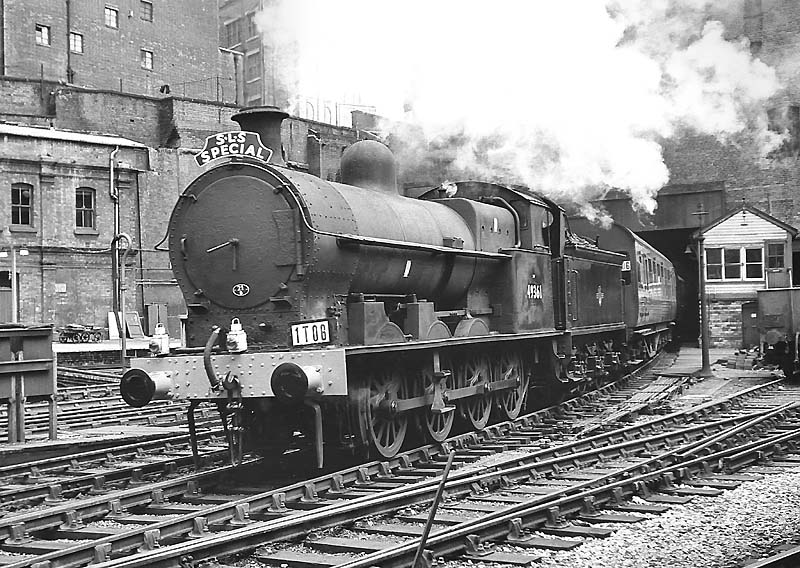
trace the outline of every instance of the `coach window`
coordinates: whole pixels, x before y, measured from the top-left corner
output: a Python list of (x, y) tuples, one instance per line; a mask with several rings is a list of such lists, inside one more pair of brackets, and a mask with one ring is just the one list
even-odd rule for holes
[(767, 269), (780, 269), (785, 268), (785, 248), (784, 243), (767, 243)]
[(763, 249), (760, 247), (756, 248), (744, 248), (745, 258), (745, 279), (763, 279)]
[(644, 277), (643, 272), (642, 259), (641, 254), (637, 254), (637, 274), (638, 286), (639, 290), (644, 288)]

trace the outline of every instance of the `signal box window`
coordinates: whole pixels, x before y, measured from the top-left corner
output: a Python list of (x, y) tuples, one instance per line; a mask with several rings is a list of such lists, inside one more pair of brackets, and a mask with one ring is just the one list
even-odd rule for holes
[(141, 56), (140, 54), (141, 63), (141, 67), (148, 70), (153, 70), (153, 61), (154, 57), (152, 51), (145, 50), (141, 50)]
[(84, 53), (83, 40), (83, 35), (75, 32), (70, 32), (69, 38), (70, 46), (70, 51), (74, 53)]
[(33, 201), (32, 199), (33, 187), (29, 184), (21, 183), (12, 184), (11, 201), (11, 225), (32, 226), (32, 205)]
[(140, 0), (140, 18), (145, 21), (152, 22), (153, 20), (153, 6), (152, 2), (145, 0)]
[(745, 248), (745, 279), (763, 279), (763, 249), (759, 247), (760, 248)]
[(767, 243), (767, 268), (772, 269), (778, 269), (785, 268), (785, 252), (784, 243)]
[(105, 25), (110, 28), (119, 29), (119, 13), (117, 9), (110, 7), (106, 6), (104, 13)]
[(717, 280), (722, 278), (722, 249), (716, 248), (705, 249), (707, 278)]
[(91, 188), (78, 188), (76, 191), (76, 228), (81, 229), (95, 229), (95, 191)]
[(35, 34), (36, 44), (42, 46), (51, 46), (51, 41), (50, 26), (36, 24), (35, 30)]
[(740, 251), (737, 249), (724, 249), (724, 270), (723, 275), (724, 279), (741, 279)]

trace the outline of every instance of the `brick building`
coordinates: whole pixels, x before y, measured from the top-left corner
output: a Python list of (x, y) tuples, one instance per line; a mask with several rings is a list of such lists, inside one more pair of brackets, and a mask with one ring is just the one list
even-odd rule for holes
[[(131, 235), (134, 247), (126, 265), (125, 310), (138, 312), (148, 333), (159, 320), (167, 323), (171, 335), (177, 337), (185, 308), (162, 247), (156, 247), (163, 238), (170, 213), (180, 192), (201, 172), (193, 158), (207, 135), (239, 128), (229, 117), (240, 109), (227, 87), (220, 98), (215, 87), (184, 91), (180, 85), (201, 81), (234, 61), (237, 54), (218, 49), (218, 22), (215, 2), (155, 1), (151, 13), (147, 2), (98, 3), (85, 0), (69, 1), (71, 25), (67, 26), (64, 3), (3, 1), (3, 74), (0, 89), (0, 204), (0, 252), (15, 252), (20, 322), (77, 323), (106, 327), (117, 287), (112, 276), (111, 242), (116, 230)], [(292, 118), (284, 122), (283, 139), (290, 166), (303, 169), (327, 179), (337, 179), (341, 151), (358, 137), (354, 130)], [(11, 257), (0, 257), (0, 321), (10, 320)], [(67, 74), (66, 30), (83, 33), (83, 57), (70, 53), (71, 81)], [(137, 53), (149, 45), (154, 47), (154, 69), (143, 69)], [(116, 29), (105, 24), (105, 8), (114, 8), (119, 16)], [(117, 34), (121, 44), (109, 43), (108, 34)], [(158, 85), (170, 84), (170, 93), (160, 91)], [(119, 90), (119, 75), (127, 78)]]
[[(220, 45), (238, 57), (241, 62), (242, 90), (242, 99), (244, 106), (270, 105), (290, 109), (291, 114), (311, 121), (339, 126), (356, 126), (351, 120), (353, 111), (376, 111), (374, 106), (362, 104), (358, 94), (343, 95), (336, 100), (331, 97), (322, 97), (315, 93), (290, 93), (286, 85), (294, 80), (281, 73), (281, 69), (294, 64), (283, 59), (291, 50), (275, 43), (274, 30), (259, 28), (259, 22), (269, 22), (269, 10), (277, 4), (279, 0), (219, 0), (220, 22)], [(258, 17), (266, 10), (267, 17)]]
[(31, 78), (91, 88), (147, 95), (169, 92), (181, 96), (228, 102), (236, 102), (235, 57), (228, 51), (218, 49), (218, 9), (216, 0), (195, 0), (188, 2), (173, 0), (116, 0), (105, 2), (94, 0), (69, 0), (62, 2), (47, 0), (2, 0), (0, 67), (4, 77)]
[[(796, 67), (796, 54), (800, 48), (800, 4), (792, 0), (746, 0), (731, 7), (740, 11), (728, 24), (727, 32), (735, 39), (748, 38), (752, 54), (775, 69), (783, 87), (764, 110), (764, 119), (768, 121), (770, 129), (785, 135), (786, 143), (764, 160), (745, 146), (723, 143), (713, 136), (685, 133), (681, 136), (662, 141), (664, 159), (669, 171), (670, 183), (657, 194), (658, 207), (654, 215), (648, 216), (634, 212), (627, 197), (612, 193), (601, 203), (616, 220), (635, 231), (669, 257), (686, 283), (687, 317), (678, 322), (678, 332), (686, 341), (699, 337), (699, 317), (691, 299), (698, 297), (698, 276), (695, 258), (684, 253), (692, 243), (692, 234), (699, 228), (737, 208), (742, 201), (780, 222), (793, 227), (800, 227), (800, 170), (797, 165), (800, 154), (800, 76)], [(793, 282), (800, 282), (800, 242), (792, 240)], [(741, 329), (737, 329), (734, 335), (741, 339)], [(722, 341), (722, 337), (714, 338), (712, 329), (712, 341)]]
[(744, 203), (697, 231), (695, 237), (703, 236), (703, 265), (705, 273), (705, 300), (708, 306), (709, 338), (712, 347), (753, 347), (759, 345), (760, 339), (756, 316), (757, 308), (757, 291), (769, 288), (784, 288), (792, 285), (791, 275), (792, 269), (791, 244), (799, 231), (756, 208)]

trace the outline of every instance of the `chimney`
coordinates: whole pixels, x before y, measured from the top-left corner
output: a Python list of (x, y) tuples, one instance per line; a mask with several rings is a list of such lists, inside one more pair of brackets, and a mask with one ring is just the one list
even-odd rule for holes
[(242, 130), (258, 133), (263, 144), (273, 151), (269, 163), (281, 166), (286, 165), (283, 155), (281, 139), (281, 122), (290, 115), (272, 106), (260, 106), (258, 107), (248, 107), (233, 115), (231, 119), (237, 122)]

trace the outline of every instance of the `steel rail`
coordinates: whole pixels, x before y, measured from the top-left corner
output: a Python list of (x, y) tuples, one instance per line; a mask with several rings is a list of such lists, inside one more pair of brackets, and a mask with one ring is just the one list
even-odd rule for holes
[[(106, 485), (126, 481), (133, 483), (142, 483), (145, 475), (161, 474), (165, 476), (176, 475), (180, 467), (193, 466), (194, 458), (190, 450), (182, 452), (186, 455), (174, 455), (175, 449), (161, 453), (153, 453), (133, 452), (123, 457), (115, 454), (111, 460), (107, 459), (101, 464), (71, 464), (58, 471), (49, 470), (45, 472), (35, 470), (28, 473), (21, 488), (18, 483), (14, 488), (7, 489), (0, 485), (0, 512), (4, 509), (30, 507), (34, 504), (40, 505), (42, 501), (50, 505), (56, 505), (62, 503), (83, 491), (88, 491), (93, 494), (101, 493)], [(215, 461), (223, 461), (227, 455), (227, 447), (217, 446), (209, 433), (203, 433), (203, 438), (210, 443), (211, 447), (200, 446), (200, 458)], [(115, 466), (114, 462), (132, 462), (126, 466)], [(113, 491), (106, 488), (107, 493)], [(1, 482), (8, 483), (8, 479)]]
[[(186, 515), (179, 520), (185, 525), (177, 530), (168, 528), (170, 523), (165, 521), (149, 528), (162, 529), (164, 538), (178, 534), (184, 534), (193, 528), (193, 523), (198, 516), (209, 515), (218, 520), (226, 520), (232, 518), (232, 509), (238, 506), (244, 506), (245, 502), (249, 503), (251, 511), (264, 509), (274, 503), (273, 497), (280, 492), (270, 492), (261, 495), (257, 498), (239, 501), (235, 501), (225, 505), (204, 509), (201, 513)], [(345, 483), (344, 476), (339, 475), (336, 483), (332, 482), (330, 477), (326, 478), (319, 478), (313, 482), (309, 482), (298, 484), (291, 489), (293, 498), (298, 498), (321, 489), (330, 489), (337, 486), (341, 487)], [(391, 468), (406, 464), (411, 460), (408, 454), (389, 464), (374, 462), (366, 467), (353, 468), (346, 477), (360, 478), (369, 477), (369, 471), (387, 472), (391, 473)], [(141, 535), (133, 536), (126, 533), (132, 540), (124, 541), (119, 537), (110, 537), (89, 544), (88, 549), (96, 545), (100, 546), (115, 543), (114, 552), (121, 552), (120, 548), (127, 549), (141, 542)], [(54, 553), (36, 559), (42, 561), (48, 561), (52, 555), (53, 566), (65, 566), (78, 565), (77, 563), (71, 564), (63, 556), (61, 561), (55, 558), (59, 555)], [(416, 457), (420, 459), (430, 456), (436, 452), (431, 452), (429, 448), (423, 448), (416, 452)], [(73, 553), (81, 552), (85, 555), (88, 546), (84, 546), (82, 552), (74, 549), (82, 547), (73, 547), (69, 549)], [(573, 458), (575, 454), (569, 454), (559, 459), (568, 460)], [(600, 439), (606, 436), (611, 440), (614, 433), (610, 435), (601, 435), (594, 438)], [(723, 404), (729, 403), (731, 396), (718, 403)], [(520, 434), (510, 428), (510, 434)], [(503, 429), (496, 429), (497, 434), (502, 434)], [(185, 523), (192, 523), (187, 531)], [(759, 390), (771, 385), (760, 385)], [(284, 496), (289, 496), (289, 492), (284, 492)], [(651, 427), (651, 422), (644, 426)], [(710, 407), (712, 403), (703, 406)], [(552, 450), (557, 453), (558, 448)], [(403, 491), (408, 490), (404, 486)], [(512, 462), (519, 460), (508, 460)]]
[(796, 568), (800, 563), (800, 546), (797, 546), (790, 549), (775, 554), (767, 558), (763, 559), (747, 564), (745, 568)]
[[(358, 498), (341, 505), (334, 505), (309, 513), (293, 515), (285, 519), (259, 523), (226, 532), (224, 537), (207, 537), (194, 542), (176, 545), (167, 549), (140, 554), (98, 565), (111, 567), (176, 566), (175, 559), (203, 551), (203, 555), (215, 556), (236, 553), (253, 547), (255, 542), (262, 542), (265, 535), (270, 534), (270, 541), (295, 538), (311, 530), (332, 527), (352, 519), (354, 514), (360, 517), (365, 515), (383, 513), (431, 499), (437, 483), (436, 479), (391, 490), (377, 496), (369, 496)], [(661, 434), (644, 439), (629, 440), (612, 448), (604, 447), (581, 453), (568, 453), (550, 460), (513, 468), (499, 472), (495, 471), (473, 475), (466, 471), (450, 476), (457, 479), (447, 483), (449, 494), (470, 493), (472, 485), (498, 480), (502, 477), (513, 480), (512, 471), (530, 477), (531, 471), (548, 467), (554, 472), (559, 464), (584, 460), (592, 455), (607, 455), (610, 451), (638, 446), (645, 447), (649, 444), (672, 436), (677, 438), (685, 436), (686, 430), (704, 431), (708, 426), (691, 426), (684, 431)], [(645, 462), (632, 465), (630, 469), (635, 470), (653, 464), (659, 464), (663, 456), (658, 456)], [(752, 418), (755, 412), (746, 416), (719, 421), (719, 426)], [(372, 566), (383, 565), (380, 559), (371, 557)], [(675, 453), (686, 447), (682, 447), (667, 453)], [(621, 472), (615, 472), (610, 476), (619, 476)], [(561, 495), (567, 491), (558, 491)]]
[[(689, 461), (684, 461), (678, 458), (676, 463), (653, 472), (646, 473), (597, 488), (590, 488), (591, 481), (584, 483), (586, 490), (552, 500), (547, 496), (537, 499), (532, 499), (530, 504), (517, 505), (486, 516), (477, 521), (467, 521), (438, 532), (428, 538), (428, 549), (436, 556), (444, 556), (460, 552), (465, 548), (464, 542), (469, 535), (477, 535), (480, 541), (492, 541), (504, 538), (509, 534), (508, 526), (516, 519), (520, 519), (523, 527), (538, 526), (545, 522), (547, 514), (557, 507), (560, 512), (569, 511), (578, 512), (586, 500), (591, 499), (596, 504), (601, 505), (619, 497), (620, 493), (612, 494), (613, 490), (621, 491), (623, 497), (636, 495), (637, 483), (646, 485), (664, 479), (671, 481), (671, 476), (687, 477), (691, 468), (702, 472), (712, 460), (723, 460), (741, 448), (733, 448)], [(342, 563), (335, 568), (369, 568), (373, 566), (384, 568), (405, 567), (414, 551), (415, 541), (361, 557), (358, 561)], [(778, 443), (800, 438), (800, 430), (789, 434), (782, 434), (751, 445), (744, 453), (754, 456)], [(664, 459), (666, 455), (652, 460)]]

